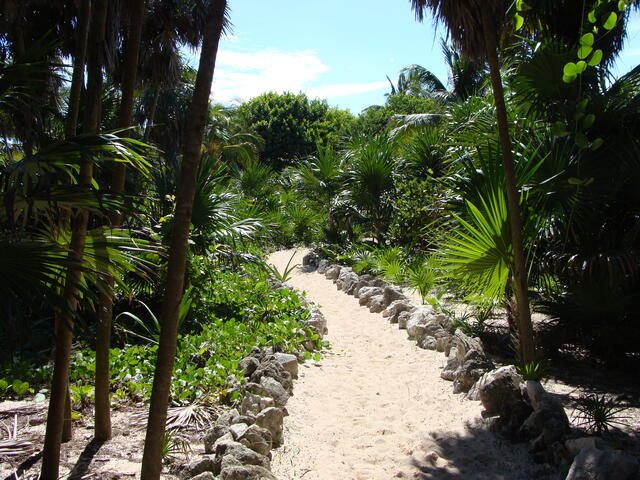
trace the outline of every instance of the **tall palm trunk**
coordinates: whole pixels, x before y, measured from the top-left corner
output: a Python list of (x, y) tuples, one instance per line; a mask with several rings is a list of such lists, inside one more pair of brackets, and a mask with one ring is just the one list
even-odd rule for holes
[[(82, 89), (84, 81), (84, 75), (91, 9), (91, 0), (87, 0), (82, 3), (80, 11), (79, 10), (76, 52), (74, 56), (74, 63), (71, 86), (69, 95), (67, 116), (65, 126), (65, 136), (68, 138), (76, 135), (77, 131), (77, 125), (80, 107), (80, 101)], [(65, 403), (64, 420), (62, 438), (64, 444), (72, 439), (71, 401), (69, 389), (67, 389), (67, 398)]]
[(520, 361), (525, 362), (535, 361), (535, 348), (528, 295), (527, 276), (524, 257), (522, 235), (522, 225), (519, 206), (519, 196), (516, 183), (511, 141), (508, 129), (508, 122), (497, 52), (497, 44), (493, 22), (487, 9), (483, 9), (483, 27), (486, 51), (496, 110), (499, 137), (506, 182), (507, 204), (509, 212), (511, 234), (514, 253), (513, 273), (517, 310), (518, 336)]
[[(95, 408), (95, 438), (100, 441), (105, 441), (111, 439), (112, 433), (111, 425), (109, 391), (109, 352), (112, 322), (114, 278), (110, 276), (107, 280), (107, 287), (101, 296), (98, 311), (98, 322), (96, 336)], [(121, 88), (122, 93), (118, 121), (118, 127), (125, 128), (131, 126), (133, 119), (133, 108), (142, 29), (145, 6), (145, 0), (133, 0), (131, 4), (129, 33), (125, 49), (123, 71), (123, 76)], [(112, 180), (112, 192), (116, 194), (123, 192), (126, 175), (126, 167), (124, 163), (115, 163)], [(121, 213), (114, 213), (111, 218), (111, 224), (114, 229), (121, 226), (123, 219)]]
[(225, 22), (226, 0), (213, 0), (208, 8), (199, 65), (192, 102), (185, 131), (184, 150), (171, 241), (166, 285), (162, 311), (162, 324), (151, 398), (141, 473), (141, 480), (159, 480), (162, 466), (162, 443), (165, 427), (173, 364), (176, 350), (178, 319), (178, 308), (183, 291), (189, 231), (191, 220), (197, 173), (200, 161), (202, 140), (206, 121), (212, 82), (219, 42)]
[(66, 137), (71, 137), (76, 135), (78, 118), (80, 107), (80, 100), (84, 78), (84, 74), (91, 10), (91, 0), (84, 0), (79, 13), (78, 22), (78, 27), (76, 51), (74, 57), (74, 64), (72, 76), (72, 80), (69, 94), (68, 107), (65, 129), (65, 133)]
[[(75, 312), (77, 308), (77, 292), (82, 273), (79, 269), (71, 267), (67, 273), (64, 291), (64, 297), (69, 305), (67, 309), (56, 314), (55, 325), (56, 344), (54, 362), (54, 367), (47, 421), (40, 480), (57, 480), (59, 476), (60, 449), (63, 429), (65, 404), (69, 382), (70, 355)], [(85, 120), (85, 131), (90, 134), (98, 131), (102, 81), (101, 62), (107, 12), (107, 0), (95, 0), (90, 29), (90, 45), (87, 58), (87, 95), (88, 101)], [(80, 210), (76, 213), (73, 223), (70, 245), (70, 257), (79, 262), (83, 259), (84, 249), (88, 224), (88, 211)], [(93, 170), (91, 161), (87, 159), (81, 163), (78, 181), (80, 185), (87, 189), (91, 188)]]
[(144, 143), (148, 143), (150, 136), (157, 109), (161, 88), (159, 84), (154, 87), (154, 94), (150, 110), (145, 127), (143, 139)]

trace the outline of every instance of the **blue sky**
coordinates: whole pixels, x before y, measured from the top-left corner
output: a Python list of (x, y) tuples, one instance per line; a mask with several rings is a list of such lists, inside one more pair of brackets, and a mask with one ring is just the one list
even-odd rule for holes
[[(247, 100), (266, 91), (280, 91), (305, 92), (312, 98), (326, 98), (330, 104), (358, 113), (369, 105), (385, 103), (384, 94), (390, 90), (386, 75), (395, 81), (402, 67), (415, 63), (425, 66), (446, 82), (446, 72), (440, 47), (440, 38), (445, 34), (429, 20), (421, 24), (415, 20), (408, 0), (230, 0), (232, 32), (221, 42), (212, 94), (214, 101), (229, 104)], [(626, 48), (617, 65), (617, 73), (623, 73), (640, 63), (640, 15), (635, 14), (630, 25)]]

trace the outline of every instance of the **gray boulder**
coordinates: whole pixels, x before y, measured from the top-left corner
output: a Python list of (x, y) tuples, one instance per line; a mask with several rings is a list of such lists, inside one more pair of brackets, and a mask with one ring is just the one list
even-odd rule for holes
[(243, 372), (244, 376), (251, 376), (260, 365), (259, 359), (253, 356), (248, 356), (240, 360), (239, 365), (240, 370)]
[(277, 381), (285, 389), (287, 393), (292, 394), (293, 386), (291, 375), (283, 366), (272, 357), (271, 359), (265, 360), (255, 372), (250, 377), (251, 382), (261, 384), (260, 380), (264, 377), (269, 377)]
[(276, 406), (281, 407), (285, 405), (290, 398), (289, 394), (280, 383), (271, 377), (263, 376), (260, 380), (260, 384), (250, 383), (246, 385), (247, 389), (252, 393), (265, 397), (273, 398)]
[(587, 447), (596, 448), (602, 450), (606, 448), (604, 441), (598, 437), (581, 437), (577, 438), (567, 439), (564, 443), (565, 448), (567, 452), (571, 458), (575, 458), (580, 452), (584, 448), (589, 448)]
[(387, 285), (389, 286), (384, 287), (384, 299), (386, 304), (389, 305), (394, 301), (399, 300), (406, 300), (407, 298), (399, 287), (391, 285)]
[(422, 305), (413, 309), (407, 321), (406, 328), (409, 339), (416, 339), (418, 334), (419, 326), (424, 326), (428, 321), (429, 316), (433, 313), (433, 308), (428, 305)]
[(318, 256), (315, 252), (312, 251), (303, 256), (302, 263), (302, 265), (305, 266), (317, 267), (319, 261), (319, 257)]
[(241, 466), (229, 466), (221, 470), (219, 480), (277, 480), (269, 470), (261, 466), (249, 465), (243, 465)]
[(398, 324), (398, 328), (401, 329), (406, 329), (407, 327), (408, 320), (410, 319), (412, 311), (403, 311), (397, 316)]
[(244, 423), (238, 423), (229, 427), (229, 431), (231, 434), (234, 440), (236, 441), (246, 432), (249, 427), (249, 425)]
[(279, 408), (272, 407), (264, 410), (259, 413), (256, 418), (256, 425), (265, 429), (271, 433), (273, 445), (278, 446), (282, 444), (283, 438), (283, 427), (284, 411)]
[(457, 347), (451, 348), (447, 363), (443, 369), (440, 377), (448, 381), (454, 381), (456, 372), (460, 366), (461, 361), (458, 357), (457, 352)]
[(317, 334), (322, 337), (328, 333), (327, 325), (327, 321), (322, 313), (317, 307), (313, 307), (310, 311), (310, 318), (306, 322), (306, 326), (311, 329)]
[(401, 312), (409, 311), (414, 308), (408, 301), (403, 299), (392, 301), (389, 305), (382, 313), (382, 316), (388, 318), (390, 323), (398, 323), (398, 318)]
[(238, 442), (259, 453), (266, 456), (270, 456), (270, 451), (272, 447), (272, 436), (269, 430), (255, 425), (251, 425), (238, 440)]
[(204, 472), (200, 474), (199, 474), (194, 477), (193, 477), (189, 480), (217, 480), (215, 476), (212, 472)]
[(342, 267), (341, 267), (337, 265), (332, 265), (326, 270), (325, 277), (327, 279), (336, 281), (338, 278), (341, 271)]
[(542, 452), (552, 447), (556, 442), (560, 441), (569, 433), (570, 429), (569, 422), (565, 411), (561, 403), (555, 398), (546, 392), (540, 383), (535, 381), (526, 381), (526, 393), (533, 411), (523, 424), (520, 430), (522, 435), (530, 438), (534, 437), (530, 444), (530, 452)]
[(359, 305), (367, 305), (372, 297), (377, 296), (381, 296), (383, 293), (383, 289), (379, 287), (375, 287), (371, 286), (372, 287), (364, 287), (358, 291)]
[(187, 480), (192, 478), (205, 472), (210, 472), (215, 473), (214, 469), (215, 467), (214, 463), (214, 459), (208, 456), (203, 456), (193, 460), (189, 464), (181, 466), (177, 474), (178, 478), (181, 480)]
[(436, 350), (437, 346), (437, 340), (435, 337), (429, 336), (422, 336), (417, 342), (417, 346), (420, 348), (430, 350)]
[(387, 306), (386, 302), (383, 295), (375, 295), (377, 296), (370, 297), (367, 305), (371, 313), (379, 313), (383, 311)]
[(205, 449), (205, 453), (210, 454), (215, 452), (214, 446), (218, 439), (229, 433), (230, 433), (230, 427), (223, 425), (216, 425), (215, 427), (207, 432), (203, 438), (204, 445)]
[(358, 275), (352, 271), (351, 267), (346, 267), (341, 269), (339, 276), (336, 282), (336, 286), (338, 290), (342, 290), (346, 292), (348, 290), (359, 281)]
[(317, 269), (317, 273), (324, 274), (325, 274), (328, 269), (330, 265), (328, 261), (325, 259), (320, 259), (318, 263)]
[(505, 366), (489, 372), (483, 375), (474, 387), (478, 391), (478, 396), (485, 410), (482, 416), (496, 416), (500, 418), (493, 425), (500, 433), (511, 436), (517, 433), (520, 427), (532, 412), (532, 408), (525, 401), (522, 394), (523, 379), (517, 372), (514, 366)]
[(582, 449), (573, 462), (565, 480), (637, 480), (639, 471), (639, 467), (638, 460), (627, 455), (624, 452), (616, 450), (602, 450), (592, 447), (587, 447)]
[(358, 277), (358, 281), (354, 283), (349, 287), (344, 290), (347, 294), (352, 295), (357, 297), (360, 290), (363, 288), (371, 285), (374, 278), (372, 275), (365, 274)]
[(275, 406), (275, 402), (273, 398), (269, 397), (266, 397), (252, 393), (247, 393), (243, 398), (241, 403), (239, 407), (240, 411), (243, 415), (257, 415), (261, 411), (267, 408)]
[(492, 370), (494, 367), (484, 354), (472, 349), (467, 352), (455, 373), (453, 389), (453, 393), (467, 393), (477, 381), (488, 371)]
[(229, 426), (233, 424), (233, 423), (237, 423), (237, 420), (240, 415), (237, 409), (232, 409), (224, 412), (219, 415), (216, 422), (217, 425), (222, 425)]
[(290, 373), (291, 377), (294, 379), (298, 379), (298, 361), (296, 356), (291, 354), (281, 353), (279, 352), (274, 354), (275, 360), (283, 366), (286, 371)]
[(236, 460), (229, 463), (232, 465), (255, 465), (270, 469), (270, 462), (267, 457), (256, 452), (238, 442), (229, 442), (227, 443), (217, 445), (214, 462), (214, 473), (219, 472), (224, 468), (223, 462), (223, 458), (227, 457), (231, 457)]

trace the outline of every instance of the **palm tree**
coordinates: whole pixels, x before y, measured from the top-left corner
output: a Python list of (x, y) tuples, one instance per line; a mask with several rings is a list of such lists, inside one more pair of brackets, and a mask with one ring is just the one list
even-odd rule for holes
[[(65, 403), (67, 401), (71, 346), (75, 311), (77, 306), (77, 291), (81, 278), (81, 272), (75, 268), (69, 268), (64, 289), (64, 296), (69, 303), (71, 309), (61, 311), (56, 315), (55, 326), (56, 343), (52, 384), (48, 414), (41, 472), (41, 480), (56, 480), (59, 476), (60, 445), (63, 435)], [(100, 102), (102, 87), (102, 60), (103, 44), (105, 35), (108, 0), (95, 0), (91, 20), (87, 61), (87, 97), (89, 101), (86, 108), (84, 126), (86, 133), (96, 133), (99, 127), (100, 111)], [(70, 257), (78, 262), (82, 262), (88, 223), (89, 212), (85, 209), (79, 209), (73, 219), (72, 235), (70, 243)], [(93, 168), (91, 160), (87, 159), (81, 162), (78, 182), (82, 188), (90, 191), (93, 177)]]
[(162, 309), (162, 323), (153, 384), (141, 471), (141, 480), (159, 480), (162, 466), (162, 444), (165, 428), (173, 365), (177, 342), (178, 308), (183, 294), (189, 234), (198, 169), (200, 161), (203, 136), (209, 107), (209, 99), (220, 38), (227, 23), (227, 0), (210, 1), (204, 16), (203, 42), (195, 88), (185, 135), (181, 174), (177, 195), (177, 202), (173, 226), (164, 299)]
[(535, 359), (535, 348), (528, 295), (527, 276), (523, 251), (522, 230), (519, 206), (519, 195), (517, 191), (512, 150), (498, 56), (498, 42), (505, 29), (507, 21), (507, 12), (513, 2), (506, 0), (494, 0), (490, 2), (482, 0), (410, 0), (418, 20), (423, 21), (427, 9), (446, 25), (454, 46), (471, 59), (487, 58), (495, 104), (502, 157), (506, 183), (507, 202), (514, 255), (514, 260), (512, 265), (517, 311), (520, 361), (529, 363)]
[[(102, 294), (98, 310), (98, 322), (96, 334), (95, 408), (95, 439), (99, 441), (110, 440), (112, 435), (111, 428), (109, 388), (109, 353), (112, 319), (114, 278), (110, 277), (107, 282), (107, 286)], [(142, 29), (145, 6), (145, 0), (136, 0), (131, 2), (130, 9), (129, 31), (124, 52), (124, 61), (121, 88), (122, 93), (118, 121), (118, 128), (129, 128), (133, 121), (133, 109)], [(114, 166), (111, 191), (116, 195), (122, 193), (124, 189), (126, 174), (126, 166), (123, 162)], [(121, 226), (124, 217), (118, 212), (111, 215), (111, 228), (117, 228)], [(124, 136), (129, 132), (123, 131)]]

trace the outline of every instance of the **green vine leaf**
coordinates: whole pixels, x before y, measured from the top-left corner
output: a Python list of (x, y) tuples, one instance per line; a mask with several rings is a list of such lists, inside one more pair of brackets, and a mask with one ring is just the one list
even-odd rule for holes
[(594, 43), (595, 38), (593, 34), (594, 33), (588, 33), (583, 35), (580, 39), (580, 45), (592, 47)]
[(586, 62), (581, 60), (582, 61), (577, 62), (576, 65), (576, 70), (578, 74), (579, 74), (583, 73), (586, 69), (587, 68), (587, 64)]
[(523, 27), (524, 23), (524, 18), (520, 15), (517, 12), (514, 16), (515, 25), (514, 27), (516, 31), (520, 30)]
[(578, 52), (577, 54), (580, 59), (585, 59), (592, 51), (593, 50), (591, 46), (587, 46), (586, 45), (579, 47)]
[(617, 22), (618, 18), (617, 14), (615, 12), (611, 12), (603, 23), (603, 28), (610, 31), (614, 28)]
[(588, 13), (588, 21), (593, 24), (594, 23), (596, 23), (597, 19), (595, 14), (595, 10), (594, 12), (593, 10)]
[(604, 141), (602, 138), (597, 138), (592, 142), (591, 149), (595, 151), (596, 150), (600, 148), (603, 145)]
[(600, 64), (602, 60), (603, 56), (603, 51), (599, 49), (593, 53), (593, 54), (591, 58), (588, 63), (589, 66), (596, 66)]
[(582, 121), (582, 126), (585, 130), (591, 128), (595, 122), (596, 118), (594, 114), (587, 114)]

